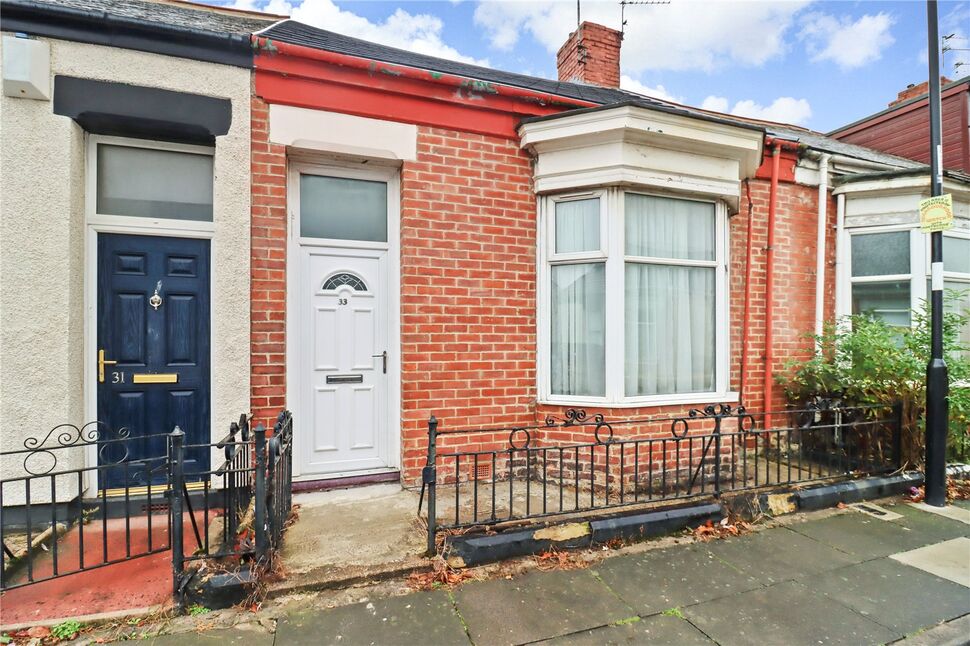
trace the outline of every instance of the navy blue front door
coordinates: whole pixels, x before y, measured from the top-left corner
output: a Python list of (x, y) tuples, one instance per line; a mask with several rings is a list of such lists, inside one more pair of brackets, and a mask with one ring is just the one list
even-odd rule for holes
[[(186, 445), (210, 442), (210, 244), (208, 240), (100, 233), (98, 237), (98, 419), (116, 435), (125, 428), (132, 440), (108, 446), (99, 457), (103, 465), (124, 459), (125, 444), (130, 468), (101, 468), (101, 487), (123, 487), (126, 474), (132, 485), (164, 480), (164, 472), (150, 477), (136, 462), (166, 455), (165, 435), (178, 425), (185, 433)], [(187, 448), (185, 470), (188, 476), (209, 469), (209, 451), (204, 448)]]

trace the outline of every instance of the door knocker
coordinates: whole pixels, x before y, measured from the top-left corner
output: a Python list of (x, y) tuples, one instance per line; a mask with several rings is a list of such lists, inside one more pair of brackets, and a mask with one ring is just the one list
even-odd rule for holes
[(161, 289), (162, 285), (162, 281), (158, 281), (154, 293), (149, 300), (149, 304), (157, 311), (162, 303), (162, 299), (159, 293)]

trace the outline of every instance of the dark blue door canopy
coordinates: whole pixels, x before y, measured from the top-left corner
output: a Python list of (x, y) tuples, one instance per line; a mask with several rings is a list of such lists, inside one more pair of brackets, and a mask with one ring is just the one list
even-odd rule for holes
[(216, 137), (226, 134), (231, 124), (231, 100), (153, 88), (58, 75), (54, 79), (53, 113), (72, 118), (89, 133), (188, 143), (212, 145)]

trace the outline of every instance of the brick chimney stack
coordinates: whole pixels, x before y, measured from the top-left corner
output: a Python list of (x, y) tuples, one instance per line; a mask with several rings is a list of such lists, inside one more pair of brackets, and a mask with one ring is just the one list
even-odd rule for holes
[(584, 83), (605, 87), (618, 88), (620, 83), (620, 50), (622, 38), (621, 32), (598, 24), (584, 21), (568, 38), (557, 53), (558, 80)]
[[(897, 99), (887, 104), (891, 107), (908, 100), (929, 93), (928, 80), (918, 84), (909, 84), (906, 89), (898, 93)], [(941, 86), (948, 84), (952, 81), (945, 76), (941, 76)]]

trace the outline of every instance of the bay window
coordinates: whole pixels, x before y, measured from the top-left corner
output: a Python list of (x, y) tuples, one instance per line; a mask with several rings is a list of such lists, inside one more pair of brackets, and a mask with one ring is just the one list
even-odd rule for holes
[(544, 398), (551, 402), (633, 404), (724, 398), (727, 387), (725, 210), (723, 203), (664, 196), (619, 189), (545, 198), (542, 219), (544, 263), (540, 333), (545, 339), (540, 350), (540, 383)]

